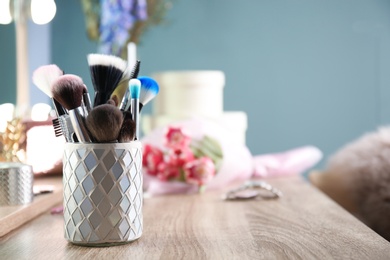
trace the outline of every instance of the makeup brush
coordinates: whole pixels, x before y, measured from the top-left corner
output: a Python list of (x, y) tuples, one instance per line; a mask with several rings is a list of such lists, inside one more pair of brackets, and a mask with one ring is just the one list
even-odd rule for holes
[(137, 60), (133, 67), (133, 68), (130, 74), (130, 79), (135, 78), (137, 78), (140, 70), (141, 61), (139, 60)]
[(52, 120), (53, 125), (55, 133), (55, 136), (58, 137), (62, 135), (64, 136), (67, 142), (78, 142), (77, 138), (74, 135), (74, 130), (68, 114), (66, 114), (64, 115), (59, 117)]
[[(122, 110), (127, 110), (125, 109), (129, 106), (128, 101), (129, 103), (130, 94), (128, 82), (127, 83), (126, 85), (122, 84), (120, 87), (121, 87), (121, 89), (117, 91), (117, 88), (114, 92), (114, 93), (117, 92), (117, 95), (118, 97), (121, 101), (121, 103), (119, 107)], [(140, 63), (142, 63), (138, 60), (137, 60), (132, 70), (130, 75), (130, 79), (137, 78), (139, 73), (140, 67)], [(121, 96), (119, 95), (122, 94)]]
[(89, 54), (87, 57), (88, 62), (93, 86), (95, 91), (95, 95), (94, 106), (105, 104), (110, 97), (112, 93), (119, 83), (124, 79), (129, 77), (127, 62), (120, 58), (112, 55), (98, 54)]
[(139, 136), (139, 101), (141, 84), (140, 80), (136, 79), (132, 79), (129, 81), (129, 85), (131, 97), (131, 110), (132, 118), (135, 123), (136, 128), (134, 140), (138, 140)]
[(72, 124), (71, 124), (69, 116), (66, 110), (62, 106), (56, 99), (52, 98), (53, 103), (56, 109), (56, 111), (61, 111), (59, 112), (58, 113), (58, 117), (52, 120), (53, 125), (55, 133), (55, 136), (58, 137), (62, 135), (64, 136), (67, 142), (74, 142), (75, 137), (74, 139), (73, 133), (74, 135), (74, 130)]
[(51, 87), (54, 81), (56, 81), (59, 77), (63, 75), (63, 71), (56, 65), (55, 64), (52, 64), (48, 65), (44, 65), (39, 67), (33, 72), (32, 79), (33, 83), (44, 93), (49, 97), (51, 98), (54, 106), (54, 108), (58, 117), (62, 115), (66, 114), (66, 112), (62, 106), (57, 102), (53, 99), (52, 90), (51, 92)]
[(67, 112), (59, 102), (53, 98), (51, 87), (54, 81), (55, 81), (65, 73), (55, 64), (48, 65), (44, 65), (37, 68), (33, 73), (32, 79), (34, 84), (51, 99), (58, 118), (53, 119), (52, 122), (54, 129), (56, 138), (63, 135), (68, 143), (72, 140), (71, 136), (73, 132), (73, 127), (70, 125)]
[(86, 143), (91, 141), (89, 134), (85, 126), (85, 123), (83, 115), (85, 110), (82, 102), (84, 90), (85, 86), (81, 78), (75, 75), (71, 74), (67, 74), (62, 76), (61, 76), (53, 83), (52, 88), (52, 92), (53, 96), (61, 105), (67, 109), (69, 114), (70, 120), (77, 138), (81, 142)]
[(55, 64), (52, 64), (48, 65), (44, 65), (39, 67), (35, 70), (34, 71), (32, 76), (32, 80), (35, 85), (48, 96), (52, 98), (51, 90), (51, 86), (54, 81), (59, 77), (63, 75), (63, 71), (56, 65)]
[(149, 77), (143, 76), (139, 77), (138, 78), (141, 83), (140, 95), (139, 100), (139, 111), (140, 113), (142, 109), (144, 105), (145, 105), (149, 102), (158, 94), (159, 90), (159, 86), (157, 82), (153, 79)]
[(132, 116), (130, 112), (128, 111), (123, 111), (123, 121), (118, 138), (118, 141), (122, 143), (125, 142), (129, 142), (133, 140), (134, 140), (135, 135), (135, 131), (136, 127), (135, 123), (132, 119)]
[(86, 119), (86, 125), (91, 134), (95, 140), (99, 143), (105, 143), (116, 142), (120, 132), (122, 126), (123, 120), (123, 115), (121, 111), (115, 106), (108, 104), (102, 104), (94, 107), (88, 115)]

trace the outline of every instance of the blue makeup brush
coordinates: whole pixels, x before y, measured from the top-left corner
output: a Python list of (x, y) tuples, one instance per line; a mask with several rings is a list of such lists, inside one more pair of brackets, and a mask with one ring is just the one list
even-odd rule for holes
[(139, 102), (140, 94), (141, 84), (140, 80), (136, 79), (130, 79), (129, 83), (129, 87), (131, 95), (131, 110), (132, 118), (135, 123), (136, 128), (134, 140), (138, 140), (139, 134)]
[(140, 76), (142, 77), (138, 77), (138, 79), (141, 83), (141, 87), (139, 101), (139, 112), (142, 110), (143, 106), (147, 104), (149, 102), (158, 94), (159, 90), (159, 86), (157, 82), (153, 79), (149, 77), (145, 76)]

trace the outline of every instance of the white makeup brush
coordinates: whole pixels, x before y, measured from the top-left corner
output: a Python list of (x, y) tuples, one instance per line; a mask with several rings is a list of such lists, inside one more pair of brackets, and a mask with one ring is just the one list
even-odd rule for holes
[(91, 142), (90, 136), (85, 126), (85, 122), (83, 116), (85, 111), (82, 100), (85, 86), (81, 78), (75, 75), (67, 74), (60, 77), (53, 83), (52, 90), (53, 95), (54, 99), (58, 100), (68, 111), (73, 128), (78, 140), (84, 143)]
[(62, 70), (56, 65), (55, 64), (51, 64), (49, 65), (44, 65), (39, 67), (35, 70), (34, 70), (32, 78), (33, 83), (42, 91), (47, 95), (50, 97), (52, 97), (51, 91), (51, 87), (52, 83), (58, 79), (58, 77), (62, 76), (64, 74)]
[(126, 61), (118, 57), (110, 55), (100, 54), (89, 54), (87, 57), (88, 62), (92, 81), (95, 92), (94, 106), (105, 104), (108, 100), (113, 92), (120, 82), (124, 80), (129, 78), (128, 66)]
[(52, 90), (51, 92), (51, 87), (54, 81), (55, 81), (61, 76), (64, 74), (62, 70), (56, 65), (55, 64), (52, 64), (48, 65), (44, 65), (37, 68), (33, 73), (32, 80), (35, 85), (43, 92), (52, 99), (52, 101), (58, 117), (63, 115), (67, 112), (62, 108), (60, 104), (54, 100), (53, 99)]

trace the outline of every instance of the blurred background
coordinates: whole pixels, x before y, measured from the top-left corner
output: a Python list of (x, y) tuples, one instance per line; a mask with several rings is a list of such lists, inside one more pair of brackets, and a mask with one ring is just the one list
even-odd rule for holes
[[(363, 134), (389, 122), (390, 118), (390, 33), (390, 0), (330, 0), (324, 1), (302, 0), (245, 0), (241, 1), (227, 0), (174, 0), (161, 25), (151, 27), (144, 33), (138, 46), (138, 58), (142, 61), (141, 76), (168, 70), (222, 70), (227, 77), (224, 92), (224, 110), (229, 111), (245, 111), (248, 116), (248, 127), (246, 135), (246, 143), (253, 155), (278, 152), (305, 145), (315, 145), (325, 154), (318, 168), (322, 168), (328, 157), (340, 147)], [(97, 44), (89, 39), (86, 32), (85, 17), (79, 0), (57, 1), (57, 13), (51, 23), (43, 26), (28, 22), (28, 43), (30, 82), (30, 103), (49, 102), (48, 98), (31, 83), (31, 73), (40, 65), (55, 63), (66, 72), (81, 76), (92, 94), (92, 87), (86, 55), (97, 51)], [(16, 96), (15, 25), (0, 25), (0, 103), (15, 103)], [(147, 106), (143, 113), (150, 113), (151, 107)]]

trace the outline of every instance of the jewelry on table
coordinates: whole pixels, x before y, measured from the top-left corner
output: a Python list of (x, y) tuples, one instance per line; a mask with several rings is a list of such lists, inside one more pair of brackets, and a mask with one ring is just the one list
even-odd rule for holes
[[(266, 182), (262, 181), (248, 181), (243, 184), (237, 188), (231, 190), (224, 194), (223, 199), (226, 200), (242, 200), (255, 199), (259, 197), (266, 199), (276, 199), (282, 197), (282, 192)], [(263, 191), (267, 191), (266, 195)]]

